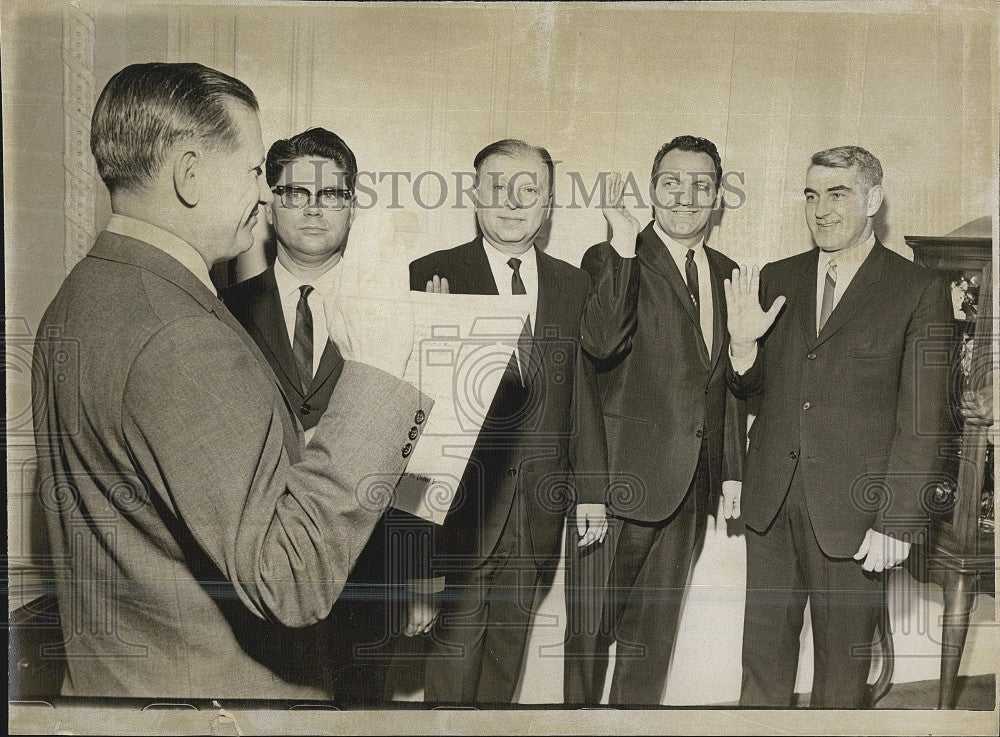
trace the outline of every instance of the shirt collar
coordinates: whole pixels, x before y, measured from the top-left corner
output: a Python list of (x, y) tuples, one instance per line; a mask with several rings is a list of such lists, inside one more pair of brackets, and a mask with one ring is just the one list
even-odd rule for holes
[(144, 242), (162, 251), (176, 260), (196, 276), (210, 291), (213, 295), (217, 295), (216, 289), (210, 278), (208, 266), (201, 254), (190, 244), (177, 236), (152, 224), (122, 214), (112, 214), (106, 227), (106, 231)]
[(299, 293), (299, 287), (305, 284), (311, 285), (320, 297), (326, 297), (333, 289), (336, 282), (336, 276), (341, 262), (339, 262), (320, 276), (308, 281), (302, 281), (294, 275), (276, 258), (274, 264), (274, 274), (280, 296), (287, 297), (293, 293)]
[(680, 260), (686, 258), (687, 250), (695, 250), (695, 257), (704, 252), (704, 238), (695, 245), (690, 247), (679, 243), (673, 239), (663, 231), (654, 218), (653, 224), (654, 231), (661, 240), (675, 256), (675, 259), (679, 253)]
[(873, 231), (865, 241), (855, 246), (837, 251), (831, 252), (820, 250), (819, 267), (825, 271), (828, 267), (831, 261), (835, 261), (838, 267), (853, 271), (857, 270), (867, 257), (875, 245), (875, 235)]
[(484, 249), (489, 260), (494, 266), (501, 265), (506, 268), (510, 268), (507, 264), (510, 258), (518, 258), (521, 262), (522, 267), (534, 268), (536, 261), (536, 255), (534, 245), (518, 256), (512, 256), (502, 251), (492, 243), (484, 236), (483, 239)]

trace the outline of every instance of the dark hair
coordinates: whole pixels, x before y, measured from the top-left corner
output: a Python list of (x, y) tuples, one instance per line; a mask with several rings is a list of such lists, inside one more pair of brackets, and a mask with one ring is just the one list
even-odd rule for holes
[(257, 112), (259, 103), (247, 84), (219, 71), (194, 63), (167, 64), (157, 62), (127, 66), (114, 75), (105, 86), (94, 109), (91, 128), (91, 147), (100, 176), (110, 191), (141, 187), (158, 172), (169, 148), (182, 139), (197, 138), (223, 149), (233, 150), (238, 144), (238, 133), (227, 106), (234, 101)]
[(354, 192), (357, 170), (357, 163), (355, 155), (343, 139), (333, 132), (319, 127), (314, 127), (287, 139), (282, 139), (274, 142), (267, 153), (265, 168), (267, 184), (272, 187), (277, 183), (285, 166), (297, 159), (304, 157), (334, 161), (345, 173), (347, 188)]
[(882, 183), (883, 171), (880, 162), (875, 156), (865, 149), (857, 146), (841, 146), (828, 149), (815, 153), (811, 158), (810, 165), (834, 168), (847, 168), (858, 167), (861, 177), (871, 187)]
[(529, 154), (538, 156), (545, 165), (547, 169), (549, 180), (549, 192), (554, 193), (554, 163), (549, 153), (545, 148), (529, 144), (522, 140), (516, 139), (504, 139), (488, 145), (477, 154), (474, 160), (474, 168), (478, 177), (483, 162), (490, 157), (495, 155), (514, 156), (520, 154)]
[(714, 165), (715, 183), (717, 189), (721, 185), (722, 173), (721, 157), (715, 144), (709, 139), (687, 135), (678, 136), (660, 147), (654, 159), (651, 174), (651, 178), (655, 177), (662, 158), (671, 151), (677, 149), (684, 151), (699, 152), (707, 154), (712, 160)]

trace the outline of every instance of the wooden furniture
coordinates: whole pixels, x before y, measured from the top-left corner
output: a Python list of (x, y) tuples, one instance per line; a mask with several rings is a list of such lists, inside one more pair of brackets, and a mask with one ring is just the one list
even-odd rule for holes
[(912, 554), (908, 569), (921, 581), (933, 581), (943, 587), (944, 607), (941, 668), (938, 708), (955, 708), (955, 683), (969, 626), (970, 613), (976, 593), (994, 594), (995, 547), (994, 538), (992, 451), (988, 427), (964, 421), (958, 407), (963, 393), (992, 386), (992, 342), (993, 294), (990, 237), (957, 236), (931, 237), (906, 236), (905, 241), (913, 249), (916, 263), (946, 271), (951, 282), (956, 311), (955, 336), (956, 361), (953, 376), (956, 438), (950, 447), (949, 465), (955, 479), (954, 484), (938, 488), (935, 500), (936, 508), (926, 546)]

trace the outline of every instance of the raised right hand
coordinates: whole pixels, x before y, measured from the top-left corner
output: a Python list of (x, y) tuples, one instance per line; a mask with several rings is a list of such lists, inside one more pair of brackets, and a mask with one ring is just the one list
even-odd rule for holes
[(749, 349), (770, 328), (786, 300), (784, 296), (776, 297), (769, 309), (764, 311), (759, 300), (759, 268), (742, 265), (731, 273), (733, 278), (724, 280), (724, 287), (727, 306), (730, 341), (735, 355), (742, 349)]
[(602, 203), (602, 212), (612, 231), (610, 242), (612, 246), (622, 258), (634, 258), (636, 241), (641, 228), (639, 220), (624, 206), (623, 195), (624, 184), (621, 175), (617, 173), (612, 173), (605, 179)]
[(427, 281), (425, 289), (425, 292), (430, 293), (449, 294), (449, 284), (447, 278), (440, 277), (435, 274), (432, 279)]

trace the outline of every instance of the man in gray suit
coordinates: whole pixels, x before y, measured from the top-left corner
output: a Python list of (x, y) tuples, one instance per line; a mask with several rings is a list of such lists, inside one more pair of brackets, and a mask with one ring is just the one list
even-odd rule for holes
[(113, 217), (86, 258), (72, 270), (42, 319), (36, 344), (35, 428), (39, 457), (38, 483), (57, 569), (57, 590), (68, 664), (62, 691), (67, 695), (204, 698), (328, 698), (331, 687), (307, 655), (391, 493), (424, 424), (430, 402), (400, 378), (411, 348), (411, 321), (397, 312), (391, 320), (362, 315), (364, 300), (330, 300), (329, 332), (345, 361), (341, 376), (309, 444), (256, 344), (215, 295), (208, 268), (251, 247), (258, 210), (272, 199), (263, 175), (264, 155), (255, 96), (241, 81), (199, 65), (154, 63), (128, 66), (112, 77), (97, 103), (92, 122), (92, 150), (111, 197)]

